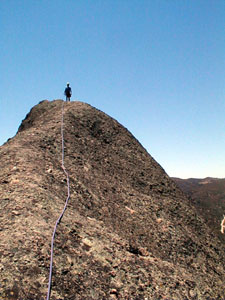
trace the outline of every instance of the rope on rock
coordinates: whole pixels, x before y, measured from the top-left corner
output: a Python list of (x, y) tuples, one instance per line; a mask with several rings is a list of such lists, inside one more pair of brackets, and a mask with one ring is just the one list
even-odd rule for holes
[(50, 266), (49, 277), (48, 288), (48, 292), (46, 300), (48, 300), (50, 299), (51, 289), (52, 273), (53, 257), (53, 252), (55, 235), (57, 226), (60, 222), (63, 216), (67, 206), (70, 196), (70, 188), (69, 175), (64, 165), (64, 100), (62, 103), (62, 110), (61, 129), (61, 136), (62, 154), (62, 164), (61, 166), (66, 176), (67, 180), (67, 190), (68, 188), (67, 198), (65, 203), (64, 208), (56, 222), (55, 225), (52, 237), (51, 246), (51, 253)]

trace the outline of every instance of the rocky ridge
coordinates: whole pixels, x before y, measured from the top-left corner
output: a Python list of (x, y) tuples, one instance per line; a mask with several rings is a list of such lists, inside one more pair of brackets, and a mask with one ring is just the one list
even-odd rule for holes
[[(217, 237), (213, 236), (209, 228), (184, 194), (168, 176), (162, 168), (147, 152), (128, 130), (106, 114), (82, 102), (64, 103), (65, 115), (65, 165), (70, 175), (71, 196), (67, 210), (58, 228), (55, 243), (51, 300), (94, 299), (139, 299), (225, 299), (224, 285), (225, 263), (224, 247)], [(50, 101), (46, 100), (34, 107), (23, 121), (16, 136), (0, 147), (0, 197), (0, 299), (40, 300), (46, 297), (49, 270), (50, 244), (53, 227), (64, 205), (67, 192), (66, 179), (61, 167), (61, 100)]]

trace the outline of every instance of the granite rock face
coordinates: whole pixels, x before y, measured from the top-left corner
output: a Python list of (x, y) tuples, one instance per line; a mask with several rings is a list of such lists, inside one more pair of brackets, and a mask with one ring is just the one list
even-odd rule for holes
[[(70, 177), (71, 197), (66, 211), (57, 230), (55, 242), (51, 299), (55, 300), (64, 299), (68, 300), (133, 299), (224, 299), (225, 256), (223, 244), (210, 230), (191, 203), (155, 160), (147, 152), (128, 130), (106, 114), (82, 102), (69, 102), (64, 104), (65, 165)], [(56, 100), (51, 102), (46, 100), (34, 107), (23, 121), (16, 136), (0, 147), (0, 275), (0, 299), (40, 300), (46, 298), (49, 271), (51, 238), (54, 225), (63, 208), (67, 194), (66, 178), (61, 167), (61, 126), (62, 100)]]

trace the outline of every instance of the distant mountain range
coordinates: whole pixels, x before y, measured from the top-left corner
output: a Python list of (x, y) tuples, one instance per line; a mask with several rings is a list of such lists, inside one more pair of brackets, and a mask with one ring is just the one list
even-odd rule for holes
[(207, 224), (210, 226), (214, 233), (218, 235), (221, 240), (225, 241), (225, 236), (220, 233), (220, 224), (224, 214), (225, 214), (225, 179), (221, 179), (208, 177), (203, 179), (197, 179), (193, 178), (187, 179), (173, 178), (173, 179), (183, 192), (187, 195), (198, 211), (204, 218)]

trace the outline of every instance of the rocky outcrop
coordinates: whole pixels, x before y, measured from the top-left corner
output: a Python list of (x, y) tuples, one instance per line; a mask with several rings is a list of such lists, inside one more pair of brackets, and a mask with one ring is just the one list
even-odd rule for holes
[[(203, 299), (221, 299), (225, 298), (224, 287), (225, 255), (221, 242), (215, 237), (189, 201), (159, 165), (147, 152), (129, 131), (109, 116), (85, 103), (77, 102), (64, 103), (65, 165), (70, 176), (71, 196), (67, 210), (57, 230), (54, 253), (51, 299), (83, 299)], [(16, 136), (0, 148), (0, 193), (1, 197), (0, 232), (0, 299), (46, 299), (50, 257), (50, 243), (54, 225), (64, 205), (67, 193), (66, 179), (61, 166), (61, 114), (62, 100), (44, 101), (33, 108), (22, 123)]]

